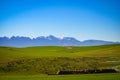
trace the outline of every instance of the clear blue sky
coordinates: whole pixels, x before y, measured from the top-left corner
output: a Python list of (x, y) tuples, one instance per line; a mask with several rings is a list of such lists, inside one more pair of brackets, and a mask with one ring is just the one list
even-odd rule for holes
[(120, 0), (0, 0), (0, 36), (9, 36), (7, 37), (16, 36), (26, 36), (34, 38), (32, 37), (44, 36), (53, 35), (59, 37), (63, 37), (67, 36), (70, 37), (74, 37), (78, 39), (78, 40), (97, 39), (101, 40), (114, 41), (120, 41)]

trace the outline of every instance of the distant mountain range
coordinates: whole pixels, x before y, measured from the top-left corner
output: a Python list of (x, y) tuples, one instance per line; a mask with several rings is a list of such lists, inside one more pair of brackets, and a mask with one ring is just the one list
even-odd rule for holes
[(90, 40), (80, 41), (72, 37), (65, 37), (61, 39), (51, 35), (46, 37), (42, 36), (35, 38), (32, 39), (28, 37), (22, 37), (16, 36), (16, 37), (14, 36), (10, 38), (6, 37), (0, 37), (0, 46), (5, 46), (18, 47), (22, 47), (37, 46), (90, 46), (97, 45), (112, 44), (120, 44), (120, 42), (105, 41), (101, 40)]

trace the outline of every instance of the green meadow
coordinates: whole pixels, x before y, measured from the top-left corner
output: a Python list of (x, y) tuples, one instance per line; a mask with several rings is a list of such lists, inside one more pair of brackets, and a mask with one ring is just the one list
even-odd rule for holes
[(88, 74), (74, 75), (49, 75), (51, 76), (45, 75), (30, 75), (24, 76), (26, 75), (22, 76), (24, 75), (10, 76), (2, 76), (1, 75), (0, 80), (120, 80), (120, 73), (109, 73), (111, 74), (107, 73), (109, 74)]
[[(0, 80), (63, 80), (89, 80), (87, 79), (96, 80), (120, 80), (120, 72), (119, 74), (120, 68), (120, 44), (113, 44), (111, 45), (92, 46), (45, 46), (27, 47), (23, 48), (5, 47), (0, 46)], [(107, 68), (113, 68), (119, 71), (117, 72), (119, 73), (109, 73), (91, 74), (87, 74), (61, 75), (57, 75), (57, 71), (58, 72), (61, 71), (80, 70), (106, 69)], [(47, 75), (49, 74), (56, 74), (56, 75)]]
[(0, 47), (0, 62), (5, 62), (17, 60), (24, 59), (36, 58), (47, 57), (51, 58), (56, 57), (120, 57), (120, 44), (113, 44), (115, 45), (110, 45), (94, 46), (85, 46), (79, 47), (67, 46), (69, 47), (65, 46), (46, 46), (30, 47), (22, 48), (6, 47)]

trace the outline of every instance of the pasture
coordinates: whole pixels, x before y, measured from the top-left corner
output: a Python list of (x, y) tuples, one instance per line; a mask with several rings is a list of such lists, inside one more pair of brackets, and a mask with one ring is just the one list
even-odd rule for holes
[[(83, 71), (89, 70), (114, 69), (120, 72), (120, 44), (114, 44), (112, 45), (91, 46), (45, 46), (27, 47), (23, 48), (5, 47), (0, 46), (0, 80), (63, 80), (89, 80), (87, 79), (96, 80), (120, 80), (120, 73), (112, 73), (88, 74), (77, 74), (71, 75), (73, 74), (67, 75), (57, 75), (58, 71), (64, 71), (85, 70)], [(53, 75), (47, 75), (49, 74), (55, 74)]]
[(0, 76), (0, 80), (120, 80), (120, 73), (108, 73), (106, 74), (88, 74), (74, 75), (49, 75), (51, 76), (45, 75), (15, 75), (17, 76), (14, 75), (9, 76), (11, 75), (8, 76)]
[(77, 47), (73, 46), (42, 46), (30, 47), (22, 48), (6, 47), (0, 47), (0, 63), (2, 62), (6, 62), (11, 61), (25, 59), (36, 58), (47, 57), (51, 58), (56, 57), (73, 57), (71, 58), (76, 57), (108, 57), (119, 58), (120, 56), (120, 44), (112, 44), (114, 45), (110, 45), (94, 46), (75, 46)]

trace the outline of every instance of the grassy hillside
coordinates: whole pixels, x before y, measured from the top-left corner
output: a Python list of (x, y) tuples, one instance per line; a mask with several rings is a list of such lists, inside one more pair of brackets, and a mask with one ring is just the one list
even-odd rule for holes
[(120, 44), (114, 44), (116, 45), (110, 45), (94, 46), (72, 47), (74, 46), (50, 46), (32, 47), (22, 48), (4, 47), (0, 47), (0, 75), (9, 74), (58, 74), (56, 73), (62, 70), (90, 70), (110, 68), (116, 68), (120, 70)]
[(32, 58), (47, 57), (120, 57), (120, 44), (117, 44), (113, 45), (109, 45), (95, 46), (91, 46), (75, 47), (70, 47), (60, 46), (62, 47), (58, 46), (47, 46), (33, 47), (21, 48), (5, 47), (0, 47), (0, 62), (6, 62), (14, 60), (24, 59), (28, 58), (26, 59)]

